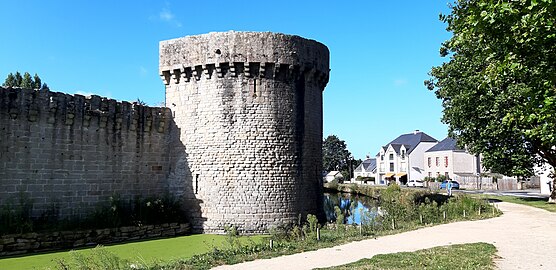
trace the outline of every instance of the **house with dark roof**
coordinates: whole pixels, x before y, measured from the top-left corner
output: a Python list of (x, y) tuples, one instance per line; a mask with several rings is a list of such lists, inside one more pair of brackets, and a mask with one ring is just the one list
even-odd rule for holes
[(407, 134), (403, 134), (381, 148), (379, 152), (376, 156), (377, 167), (376, 180), (378, 184), (387, 184), (395, 181), (397, 184), (406, 184), (408, 180), (421, 180), (425, 177), (424, 170), (424, 163), (423, 158), (425, 151), (437, 144), (438, 140), (423, 132), (417, 130)]
[(357, 181), (357, 179), (362, 177), (366, 178), (371, 177), (375, 177), (376, 171), (376, 159), (367, 157), (359, 166), (354, 169), (354, 177)]
[(480, 171), (480, 157), (471, 154), (457, 145), (457, 140), (449, 137), (448, 137), (429, 149), (424, 153), (425, 165), (425, 176), (432, 177), (438, 177), (439, 175), (443, 175), (450, 179), (458, 180), (458, 178), (476, 176)]

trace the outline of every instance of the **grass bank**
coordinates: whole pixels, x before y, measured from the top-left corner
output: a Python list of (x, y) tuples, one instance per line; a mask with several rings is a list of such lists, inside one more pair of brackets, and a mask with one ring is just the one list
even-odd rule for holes
[[(131, 265), (133, 269), (209, 269), (217, 265), (237, 263), (262, 258), (267, 258), (335, 246), (343, 243), (403, 232), (437, 224), (462, 220), (482, 219), (500, 215), (499, 211), (490, 205), (486, 200), (462, 195), (451, 197), (425, 190), (403, 189), (396, 185), (375, 190), (365, 186), (349, 185), (356, 193), (374, 196), (380, 201), (381, 209), (375, 208), (372, 213), (362, 213), (361, 224), (355, 225), (344, 225), (344, 210), (352, 211), (353, 205), (346, 209), (335, 208), (336, 222), (323, 225), (319, 224), (315, 216), (309, 215), (300, 220), (298, 224), (291, 224), (273, 229), (264, 241), (256, 241), (256, 237), (247, 239), (239, 237), (234, 229), (228, 230), (228, 235), (222, 236), (221, 245), (207, 245), (205, 241), (174, 244), (168, 247), (172, 251), (162, 254), (158, 261), (151, 262), (146, 258), (156, 257), (149, 254), (153, 250), (148, 247), (149, 240), (146, 247), (135, 247), (142, 255), (132, 254), (128, 251), (121, 253), (116, 248), (110, 247), (94, 249), (88, 254), (73, 253), (65, 259), (65, 263), (57, 265), (56, 269), (130, 269)], [(195, 253), (186, 253), (184, 249), (190, 250)]]
[(556, 212), (556, 204), (552, 203), (548, 203), (546, 198), (537, 198), (523, 197), (509, 196), (487, 195), (480, 195), (476, 197), (497, 200), (505, 202), (520, 204), (538, 208), (546, 210), (552, 212)]
[(370, 259), (364, 259), (357, 262), (335, 267), (325, 268), (321, 268), (328, 270), (370, 270), (379, 269), (402, 270), (425, 269), (455, 269), (484, 270), (495, 269), (494, 261), (496, 249), (492, 244), (482, 243), (474, 243), (470, 244), (454, 245), (414, 251), (416, 252), (404, 252), (389, 254), (382, 254), (374, 256)]
[[(152, 240), (107, 246), (103, 247), (104, 250), (123, 260), (131, 262), (136, 262), (149, 266), (180, 259), (184, 259), (190, 258), (195, 255), (203, 254), (216, 248), (222, 249), (228, 246), (226, 236), (220, 235), (203, 234), (201, 235), (194, 235), (165, 239)], [(0, 259), (0, 269), (16, 269), (20, 270), (31, 269), (41, 269), (50, 268), (55, 269), (57, 260), (72, 261), (76, 257), (68, 251), (57, 252), (32, 255)], [(237, 240), (246, 245), (249, 241), (261, 241), (264, 236), (255, 236), (251, 237), (241, 237)], [(74, 252), (90, 258), (92, 254), (92, 249), (81, 249)]]

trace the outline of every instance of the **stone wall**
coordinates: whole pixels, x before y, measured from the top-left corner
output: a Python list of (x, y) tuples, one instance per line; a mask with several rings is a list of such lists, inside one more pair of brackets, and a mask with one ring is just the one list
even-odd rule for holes
[(4, 235), (0, 237), (0, 256), (8, 256), (22, 254), (32, 252), (37, 252), (61, 249), (69, 249), (87, 246), (95, 246), (99, 244), (104, 244), (143, 239), (147, 238), (166, 237), (185, 235), (189, 232), (189, 224), (167, 223), (165, 224), (141, 226), (131, 226), (116, 228), (53, 232)]
[(188, 163), (175, 173), (186, 183), (191, 183), (185, 191), (187, 202), (200, 207), (190, 211), (194, 231), (221, 232), (226, 225), (236, 225), (242, 232), (262, 232), (275, 225), (296, 222), (299, 216), (311, 213), (323, 216), (322, 203), (322, 92), (328, 80), (329, 68), (329, 51), (322, 43), (295, 36), (271, 33), (227, 32), (193, 36), (160, 42), (160, 69), (161, 77), (166, 85), (166, 104), (172, 109), (185, 149), (180, 159)]
[(34, 204), (33, 213), (35, 217), (54, 207), (59, 209), (60, 217), (82, 217), (88, 214), (101, 202), (106, 202), (111, 195), (118, 193), (125, 201), (139, 196), (161, 195), (171, 190), (176, 152), (183, 151), (177, 135), (178, 130), (173, 123), (170, 110), (166, 108), (153, 108), (132, 103), (122, 102), (96, 96), (87, 97), (54, 92), (14, 88), (0, 88), (0, 205), (18, 201), (21, 195), (27, 195)]
[(272, 33), (228, 32), (207, 34), (160, 42), (160, 74), (166, 86), (166, 103), (169, 108), (154, 108), (94, 96), (88, 97), (45, 91), (0, 88), (0, 205), (15, 202), (24, 194), (34, 202), (33, 217), (53, 208), (59, 209), (59, 217), (84, 217), (116, 193), (124, 200), (130, 200), (137, 196), (161, 195), (168, 192), (182, 199), (195, 232), (223, 232), (225, 225), (237, 225), (240, 231), (251, 233), (267, 231), (271, 226), (294, 222), (310, 213), (324, 219), (322, 191), (322, 92), (328, 81), (329, 71), (329, 51), (323, 44), (296, 36)]

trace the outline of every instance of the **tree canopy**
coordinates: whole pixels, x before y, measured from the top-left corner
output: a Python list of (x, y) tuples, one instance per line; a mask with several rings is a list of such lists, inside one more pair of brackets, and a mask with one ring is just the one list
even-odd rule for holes
[(48, 89), (47, 85), (41, 81), (40, 77), (36, 73), (32, 78), (29, 72), (25, 72), (23, 76), (17, 71), (15, 74), (9, 73), (2, 86), (7, 87), (17, 87), (29, 89)]
[(531, 176), (533, 165), (543, 163), (556, 167), (556, 0), (525, 0), (503, 1), (475, 0), (459, 0), (451, 5), (451, 14), (439, 16), (453, 36), (442, 44), (440, 50), (441, 55), (450, 59), (440, 66), (433, 67), (430, 73), (431, 79), (424, 82), (430, 90), (434, 90), (437, 97), (442, 100), (443, 110), (443, 122), (448, 124), (450, 134), (456, 138), (461, 145), (465, 145), (471, 152), (483, 154), (484, 166), (500, 173), (517, 176)]
[(341, 171), (344, 178), (348, 179), (351, 177), (352, 173), (353, 166), (356, 166), (362, 161), (358, 160), (354, 160), (351, 154), (347, 148), (345, 141), (341, 140), (335, 135), (329, 135), (323, 142), (323, 169), (328, 172), (331, 171)]

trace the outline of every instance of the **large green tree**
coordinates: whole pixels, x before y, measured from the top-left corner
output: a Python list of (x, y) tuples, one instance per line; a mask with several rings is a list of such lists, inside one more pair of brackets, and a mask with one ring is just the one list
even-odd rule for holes
[[(451, 4), (451, 14), (439, 16), (453, 36), (442, 44), (440, 54), (450, 60), (439, 66), (433, 67), (430, 73), (431, 79), (424, 82), (428, 88), (435, 91), (437, 97), (443, 101), (443, 121), (449, 125), (449, 132), (474, 153), (482, 153), (485, 167), (504, 174), (527, 177), (533, 174), (533, 165), (545, 163), (556, 166), (556, 0), (524, 0), (502, 1), (478, 0), (460, 0)], [(556, 191), (554, 187), (551, 199), (556, 199)]]
[(349, 166), (351, 158), (351, 153), (347, 150), (347, 146), (344, 141), (339, 139), (336, 135), (329, 135), (323, 142), (323, 169), (328, 172), (329, 171), (339, 171), (343, 172), (345, 178), (349, 179), (350, 175), (350, 170)]

